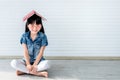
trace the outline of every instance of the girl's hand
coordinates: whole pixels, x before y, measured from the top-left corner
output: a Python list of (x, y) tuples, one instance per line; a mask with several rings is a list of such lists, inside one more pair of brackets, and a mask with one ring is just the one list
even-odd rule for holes
[(32, 71), (30, 72), (35, 73), (37, 72), (37, 65), (33, 65), (32, 67)]
[(32, 65), (27, 65), (26, 67), (29, 72), (33, 71), (32, 70)]

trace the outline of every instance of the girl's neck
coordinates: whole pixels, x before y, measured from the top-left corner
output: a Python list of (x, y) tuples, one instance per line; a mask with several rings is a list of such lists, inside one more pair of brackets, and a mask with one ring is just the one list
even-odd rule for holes
[(32, 34), (31, 32), (30, 36), (33, 41), (36, 39), (37, 35), (38, 34)]

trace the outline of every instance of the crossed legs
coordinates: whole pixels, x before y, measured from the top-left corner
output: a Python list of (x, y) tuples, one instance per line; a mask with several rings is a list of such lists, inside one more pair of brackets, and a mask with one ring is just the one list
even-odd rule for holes
[(37, 72), (35, 73), (29, 73), (29, 72), (26, 67), (25, 64), (26, 63), (22, 60), (13, 60), (11, 61), (11, 65), (15, 70), (16, 68), (16, 73), (17, 75), (30, 74), (38, 76), (48, 77), (48, 72), (46, 71), (49, 67), (48, 62), (48, 60), (44, 60), (39, 63), (37, 67)]

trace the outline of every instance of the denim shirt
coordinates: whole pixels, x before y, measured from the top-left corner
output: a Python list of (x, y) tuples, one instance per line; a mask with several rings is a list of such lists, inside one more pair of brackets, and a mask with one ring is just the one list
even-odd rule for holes
[[(22, 36), (20, 42), (22, 45), (23, 43), (27, 45), (28, 52), (30, 57), (30, 63), (33, 63), (35, 60), (40, 51), (40, 48), (43, 46), (47, 46), (48, 44), (47, 36), (43, 33), (42, 32), (38, 32), (37, 36), (34, 41), (32, 40), (30, 36), (30, 32), (25, 32)], [(41, 59), (42, 60), (44, 60), (43, 55)]]

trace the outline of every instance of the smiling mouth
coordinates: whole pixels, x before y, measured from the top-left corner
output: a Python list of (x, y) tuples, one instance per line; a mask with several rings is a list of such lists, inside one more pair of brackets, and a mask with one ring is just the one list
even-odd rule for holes
[(38, 30), (34, 31), (32, 32), (38, 32), (36, 31)]
[(31, 32), (37, 33), (37, 31), (33, 31)]

